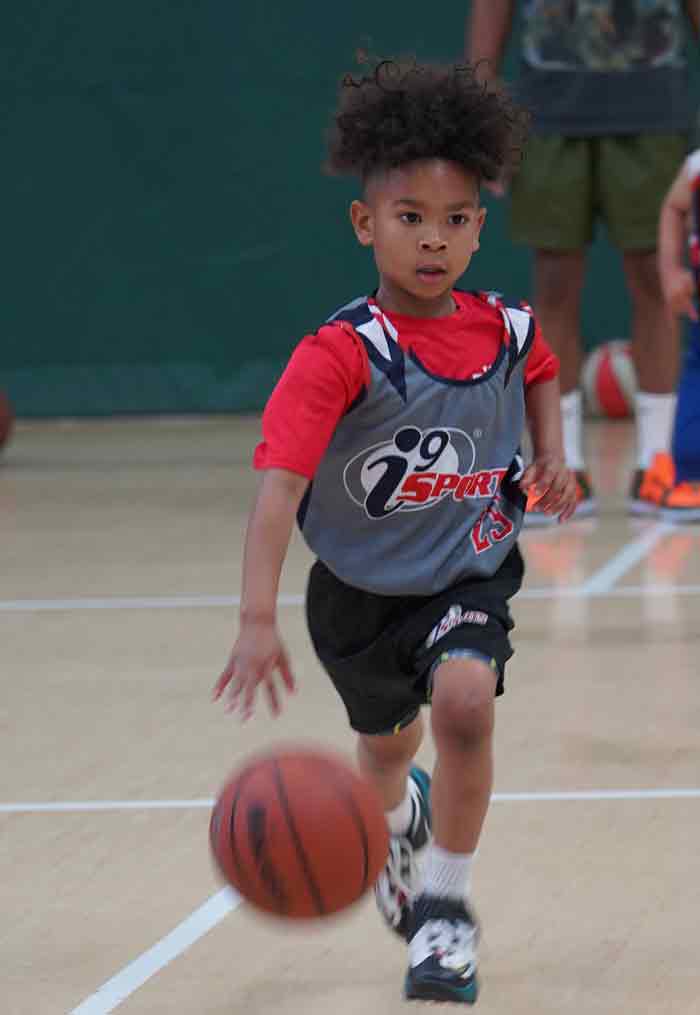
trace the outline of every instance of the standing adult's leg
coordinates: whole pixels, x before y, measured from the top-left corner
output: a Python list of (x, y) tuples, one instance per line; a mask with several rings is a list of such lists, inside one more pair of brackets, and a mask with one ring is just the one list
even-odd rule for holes
[(658, 273), (656, 250), (623, 253), (623, 266), (632, 309), (632, 350), (638, 381), (638, 393), (636, 399), (637, 433), (637, 468), (643, 471), (648, 469), (657, 453), (668, 456), (676, 404), (675, 395), (678, 372), (680, 343), (678, 320), (670, 311), (663, 297)]
[(600, 200), (612, 240), (622, 253), (623, 267), (632, 310), (631, 333), (632, 349), (638, 380), (635, 402), (637, 457), (630, 493), (630, 509), (636, 512), (657, 511), (675, 480), (670, 450), (671, 434), (676, 405), (675, 391), (679, 359), (679, 325), (665, 305), (657, 269), (656, 252), (659, 213), (662, 201), (683, 160), (686, 140), (682, 134), (654, 135), (641, 134), (606, 138), (600, 141)]
[(631, 302), (632, 322), (632, 350), (640, 391), (652, 394), (669, 394), (674, 392), (677, 384), (679, 357), (679, 327), (677, 318), (671, 313), (663, 298), (657, 266), (656, 250), (623, 253), (623, 265), (626, 282)]
[[(564, 447), (567, 463), (577, 473), (579, 500), (577, 511), (579, 516), (596, 508), (585, 469), (582, 442), (582, 401), (579, 381), (582, 351), (580, 328), (581, 299), (586, 265), (586, 252), (592, 236), (594, 215), (593, 188), (594, 147), (588, 139), (546, 136), (534, 138), (528, 146), (522, 168), (514, 180), (511, 209), (511, 229), (515, 242), (526, 243), (534, 250), (534, 309), (545, 339), (560, 359)], [(538, 514), (529, 503), (526, 524), (551, 522), (550, 516)]]
[[(577, 512), (579, 518), (596, 510), (596, 505), (589, 477), (585, 470), (583, 443), (583, 413), (582, 394), (579, 386), (582, 357), (582, 345), (580, 324), (581, 300), (586, 268), (585, 250), (557, 251), (539, 249), (534, 254), (534, 300), (536, 314), (544, 336), (560, 361), (561, 410), (564, 448), (567, 466), (576, 472), (578, 501)], [(543, 520), (550, 521), (552, 517), (529, 511), (525, 518), (528, 524)]]
[(584, 250), (560, 251), (539, 249), (534, 253), (534, 308), (544, 337), (560, 360), (560, 383), (562, 396), (578, 388), (581, 366), (582, 348), (580, 327), (581, 299), (585, 275), (586, 259)]

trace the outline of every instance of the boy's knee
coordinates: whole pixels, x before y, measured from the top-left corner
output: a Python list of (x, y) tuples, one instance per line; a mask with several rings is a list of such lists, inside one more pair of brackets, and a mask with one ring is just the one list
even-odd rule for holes
[(476, 659), (465, 658), (452, 660), (439, 666), (434, 675), (432, 699), (432, 722), (436, 734), (472, 738), (490, 734), (493, 727), (494, 697), (496, 688), (497, 674), (487, 662)]

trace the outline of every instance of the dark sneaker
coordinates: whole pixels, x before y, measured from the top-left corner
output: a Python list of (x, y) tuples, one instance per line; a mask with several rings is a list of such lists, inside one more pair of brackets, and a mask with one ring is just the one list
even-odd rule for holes
[(478, 995), (478, 984), (476, 970), (476, 948), (478, 941), (478, 926), (475, 918), (464, 902), (422, 895), (415, 902), (411, 915), (409, 934), (409, 967), (405, 982), (405, 996), (409, 1000), (474, 1004)]
[(658, 514), (675, 482), (675, 470), (672, 458), (668, 453), (657, 453), (654, 457), (648, 468), (636, 470), (632, 478), (628, 502), (629, 511), (633, 514)]
[(675, 485), (668, 490), (663, 500), (660, 515), (663, 520), (674, 522), (688, 522), (695, 523), (700, 521), (700, 481), (686, 481)]
[[(571, 520), (576, 520), (589, 517), (597, 512), (597, 503), (588, 473), (583, 470), (578, 470), (573, 473), (576, 480), (576, 508)], [(537, 509), (537, 504), (540, 497), (533, 492), (529, 492), (523, 526), (527, 528), (552, 525), (558, 524), (558, 516), (546, 514)]]
[(418, 766), (413, 766), (409, 774), (408, 785), (413, 805), (413, 812), (409, 831), (403, 836), (392, 836), (386, 866), (379, 876), (374, 889), (377, 906), (388, 926), (405, 940), (407, 940), (409, 918), (412, 904), (420, 889), (420, 873), (417, 854), (422, 853), (431, 840), (431, 815), (429, 798), (430, 788), (430, 775)]

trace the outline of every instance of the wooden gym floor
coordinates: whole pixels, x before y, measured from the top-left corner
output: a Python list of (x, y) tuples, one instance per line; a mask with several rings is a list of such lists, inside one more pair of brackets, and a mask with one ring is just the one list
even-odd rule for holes
[[(1, 1011), (6, 1015), (88, 1015), (154, 1013), (175, 1015), (397, 1015), (407, 1009), (401, 999), (405, 952), (383, 929), (369, 899), (327, 926), (296, 928), (257, 918), (220, 886), (209, 861), (207, 831), (210, 801), (228, 771), (258, 746), (307, 737), (351, 753), (353, 741), (333, 692), (311, 653), (300, 606), (309, 556), (296, 538), (282, 580), (281, 622), (301, 688), (275, 724), (263, 710), (245, 727), (210, 702), (210, 692), (234, 638), (242, 537), (256, 479), (247, 465), (258, 430), (257, 420), (214, 419), (203, 421), (143, 421), (19, 426), (0, 464), (2, 563), (0, 570), (0, 711)], [(700, 1010), (700, 680), (700, 528), (634, 522), (623, 511), (634, 437), (630, 424), (598, 424), (589, 428), (590, 462), (603, 501), (599, 520), (522, 536), (529, 569), (526, 588), (513, 606), (518, 625), (506, 696), (498, 704), (496, 792), (477, 861), (475, 896), (483, 927), (481, 1015), (696, 1015)]]

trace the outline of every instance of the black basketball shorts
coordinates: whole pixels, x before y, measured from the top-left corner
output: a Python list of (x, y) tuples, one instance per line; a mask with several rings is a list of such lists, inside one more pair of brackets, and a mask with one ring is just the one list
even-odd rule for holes
[(433, 596), (381, 596), (345, 584), (318, 560), (309, 574), (306, 599), (307, 622), (314, 649), (345, 705), (352, 728), (363, 734), (383, 734), (397, 732), (416, 718), (421, 706), (430, 702), (432, 670), (445, 654), (472, 653), (491, 662), (497, 675), (496, 695), (503, 694), (505, 665), (513, 653), (508, 635), (514, 626), (507, 601), (521, 588), (524, 566), (517, 544), (492, 578), (463, 581)]

